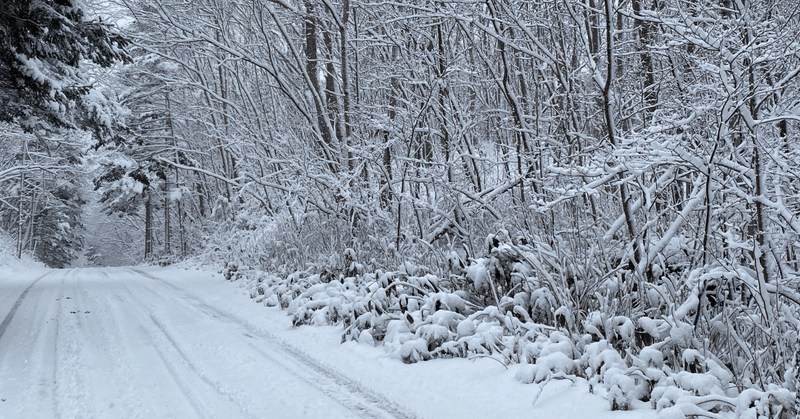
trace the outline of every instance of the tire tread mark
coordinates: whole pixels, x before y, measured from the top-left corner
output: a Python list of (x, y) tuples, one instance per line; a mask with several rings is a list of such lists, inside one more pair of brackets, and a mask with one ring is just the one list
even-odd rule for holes
[[(221, 391), (219, 384), (213, 381), (199, 370), (196, 364), (191, 361), (187, 356), (186, 352), (178, 345), (174, 338), (167, 330), (163, 323), (158, 320), (151, 309), (147, 308), (147, 315), (149, 322), (164, 337), (165, 341), (157, 338), (145, 327), (144, 322), (140, 320), (139, 323), (141, 330), (148, 338), (153, 343), (152, 347), (157, 353), (175, 382), (195, 411), (198, 417), (204, 418), (209, 417), (204, 413), (205, 407), (199, 397), (188, 387), (185, 381), (176, 370), (174, 366), (167, 358), (165, 351), (157, 342), (158, 339), (168, 346), (171, 345), (182, 362), (189, 368), (192, 373), (205, 383), (213, 391), (232, 402), (242, 415), (252, 419), (252, 415), (246, 412), (244, 405), (231, 394)], [(135, 296), (131, 290), (124, 282), (120, 281), (130, 298), (143, 307), (150, 307)]]
[(14, 304), (9, 312), (4, 319), (0, 325), (0, 341), (6, 331), (16, 312), (27, 294), (36, 283), (43, 278), (51, 273), (51, 271), (42, 275), (37, 278), (23, 291)]
[[(397, 419), (419, 419), (417, 415), (406, 410), (395, 402), (369, 389), (365, 388), (358, 382), (343, 375), (319, 362), (306, 353), (268, 332), (263, 332), (249, 325), (245, 322), (218, 309), (200, 300), (185, 290), (157, 277), (135, 268), (127, 268), (127, 269), (145, 277), (153, 280), (184, 295), (187, 300), (193, 301), (195, 306), (206, 312), (226, 319), (240, 326), (252, 334), (272, 342), (282, 351), (306, 367), (325, 377), (341, 387), (361, 396), (372, 408)], [(364, 413), (360, 406), (352, 406)]]
[[(174, 383), (183, 396), (185, 401), (191, 408), (197, 417), (203, 419), (208, 418), (204, 413), (205, 409), (200, 399), (190, 388), (190, 387), (176, 370), (172, 362), (169, 361), (162, 347), (160, 347), (152, 333), (146, 328), (144, 322), (135, 316), (130, 316), (139, 327), (139, 331), (145, 336), (151, 345), (150, 346), (154, 351), (171, 377)], [(133, 294), (123, 282), (119, 281), (131, 299), (138, 304), (143, 305), (141, 301), (135, 298)], [(115, 295), (112, 297), (117, 300), (122, 308), (124, 304), (121, 296)], [(126, 313), (121, 314), (126, 315)]]
[(184, 348), (180, 345), (172, 334), (168, 330), (165, 324), (154, 316), (151, 311), (150, 316), (151, 322), (156, 326), (186, 365), (192, 372), (218, 394), (226, 398), (233, 403), (234, 403), (241, 413), (249, 418), (254, 418), (247, 410), (246, 407), (237, 395), (223, 390), (223, 385), (213, 380), (206, 374), (202, 372), (196, 363), (192, 361)]

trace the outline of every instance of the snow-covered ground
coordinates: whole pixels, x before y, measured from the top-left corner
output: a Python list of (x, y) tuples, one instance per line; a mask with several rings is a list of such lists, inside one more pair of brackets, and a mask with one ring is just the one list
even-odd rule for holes
[(553, 379), (545, 386), (520, 383), (515, 377), (517, 366), (506, 367), (492, 359), (440, 359), (408, 365), (388, 356), (385, 350), (353, 342), (342, 344), (340, 328), (307, 326), (292, 328), (290, 319), (283, 311), (253, 303), (243, 288), (207, 271), (151, 267), (59, 270), (31, 270), (23, 274), (0, 274), (0, 418), (415, 418), (653, 418), (656, 413), (648, 409), (612, 413), (605, 398), (590, 393), (587, 382)]

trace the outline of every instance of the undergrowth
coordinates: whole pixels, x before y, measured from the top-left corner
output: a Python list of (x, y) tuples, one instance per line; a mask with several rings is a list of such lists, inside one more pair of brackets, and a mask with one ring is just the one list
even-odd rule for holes
[(733, 263), (690, 269), (680, 248), (645, 275), (637, 275), (631, 266), (619, 262), (610, 269), (597, 269), (600, 254), (590, 254), (582, 263), (566, 257), (541, 240), (511, 240), (505, 232), (488, 236), (482, 257), (470, 257), (466, 251), (452, 250), (439, 255), (438, 271), (421, 263), (401, 262), (392, 269), (378, 269), (374, 260), (362, 261), (356, 251), (349, 248), (340, 255), (298, 271), (258, 268), (231, 257), (222, 272), (229, 281), (245, 281), (252, 298), (258, 303), (286, 310), (295, 325), (340, 325), (343, 341), (383, 347), (394, 357), (408, 364), (432, 359), (490, 357), (505, 365), (522, 364), (516, 376), (519, 381), (543, 386), (555, 378), (582, 378), (589, 381), (591, 390), (606, 395), (612, 410), (625, 410), (648, 404), (664, 419), (691, 417), (730, 418), (794, 418), (799, 298), (788, 281), (760, 285), (753, 271)]

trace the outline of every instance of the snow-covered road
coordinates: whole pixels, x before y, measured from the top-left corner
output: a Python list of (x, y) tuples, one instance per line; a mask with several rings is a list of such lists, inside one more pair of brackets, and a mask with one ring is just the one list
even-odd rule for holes
[(546, 387), (522, 384), (514, 378), (520, 365), (506, 366), (494, 359), (440, 359), (408, 365), (388, 355), (384, 348), (351, 342), (341, 344), (341, 327), (325, 326), (292, 327), (287, 312), (253, 303), (242, 284), (225, 281), (220, 275), (200, 269), (146, 267), (60, 270), (28, 270), (15, 274), (0, 268), (0, 419), (209, 418), (427, 418), (451, 418), (466, 419), (539, 417), (557, 419), (652, 419), (656, 414), (649, 409), (610, 413), (607, 399), (590, 393), (586, 380), (552, 380)]
[(410, 418), (416, 416), (385, 397), (371, 391), (273, 335), (250, 326), (237, 317), (206, 304), (189, 290), (140, 270), (116, 268), (112, 269), (80, 269), (43, 272), (30, 278), (0, 282), (0, 418), (307, 418)]

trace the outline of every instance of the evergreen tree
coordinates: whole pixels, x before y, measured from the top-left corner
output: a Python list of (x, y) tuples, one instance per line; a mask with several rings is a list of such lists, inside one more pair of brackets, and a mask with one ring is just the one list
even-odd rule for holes
[(52, 268), (67, 268), (74, 260), (83, 247), (83, 233), (84, 227), (81, 215), (83, 211), (82, 207), (86, 202), (82, 199), (79, 186), (72, 182), (68, 182), (57, 186), (53, 189), (49, 199), (39, 213), (35, 214), (37, 234), (39, 238), (35, 247), (36, 258)]
[(108, 133), (113, 121), (109, 116), (107, 100), (92, 90), (94, 82), (84, 64), (92, 63), (105, 68), (128, 58), (124, 48), (128, 42), (108, 24), (101, 21), (88, 19), (78, 0), (0, 0), (0, 120), (19, 124), (27, 130), (69, 128), (89, 128), (99, 135)]
[(78, 184), (72, 183), (71, 167), (80, 163), (78, 158), (87, 147), (70, 142), (82, 136), (70, 130), (90, 130), (101, 141), (110, 136), (117, 121), (117, 106), (97, 89), (99, 70), (129, 59), (125, 49), (127, 42), (111, 25), (87, 16), (81, 0), (0, 0), (0, 120), (13, 133), (20, 128), (32, 135), (14, 135), (8, 148), (19, 151), (1, 164), (7, 168), (1, 189), (8, 192), (2, 216), (3, 227), (16, 233), (18, 256), (25, 250), (33, 251), (43, 262), (55, 267), (68, 266), (82, 246), (80, 213), (83, 203)]

